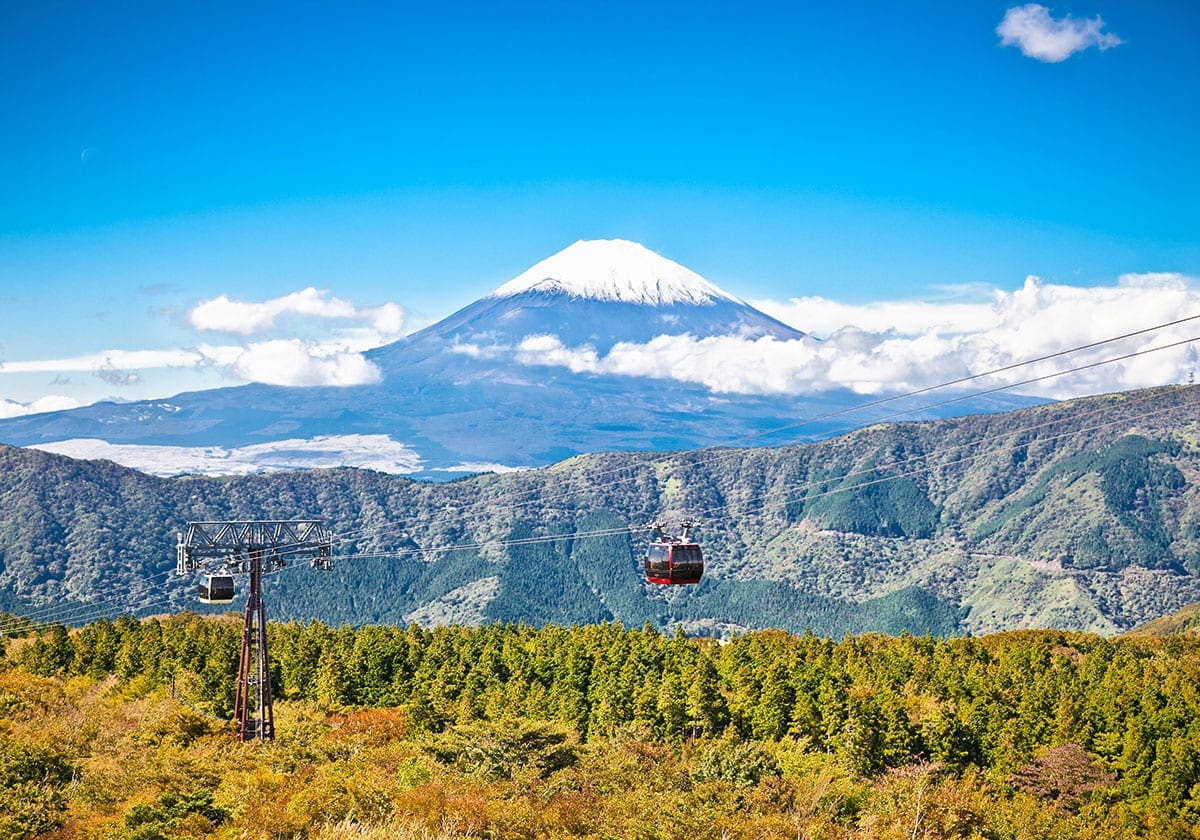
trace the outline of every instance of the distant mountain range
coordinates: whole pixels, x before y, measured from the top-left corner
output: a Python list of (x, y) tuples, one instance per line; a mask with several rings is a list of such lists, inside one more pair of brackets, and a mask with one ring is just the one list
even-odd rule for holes
[[(106, 462), (78, 461), (30, 449), (0, 447), (0, 608), (71, 620), (121, 608), (155, 612), (195, 607), (194, 582), (173, 577), (175, 532), (191, 519), (321, 517), (340, 535), (335, 570), (325, 574), (298, 563), (271, 577), (267, 595), (271, 616), (339, 622), (585, 623), (612, 620), (716, 634), (767, 626), (832, 634), (872, 631), (948, 634), (1043, 627), (1118, 633), (1200, 599), (1200, 391), (1194, 385), (1094, 397), (1010, 412), (928, 422), (879, 425), (820, 442), (790, 447), (583, 455), (541, 469), (434, 483), (348, 468), (221, 478), (157, 478)], [(650, 521), (697, 515), (708, 568), (698, 587), (666, 589), (644, 583), (637, 568)]]
[[(687, 449), (715, 445), (861, 405), (865, 397), (845, 390), (779, 395), (720, 394), (698, 384), (622, 370), (611, 354), (617, 349), (634, 363), (646, 344), (682, 334), (698, 339), (723, 337), (818, 342), (759, 311), (691, 271), (636, 244), (617, 240), (578, 242), (437, 324), (365, 355), (380, 372), (378, 383), (352, 387), (284, 387), (256, 384), (180, 394), (168, 399), (117, 404), (109, 403), (0, 421), (0, 442), (44, 448), (75, 457), (105, 458), (157, 474), (236, 474), (294, 467), (360, 466), (398, 474), (442, 478), (470, 472), (542, 466), (583, 452)], [(818, 438), (872, 422), (899, 409), (893, 403), (807, 424), (784, 435), (755, 437), (754, 443), (772, 444)], [(913, 419), (1002, 410), (1039, 403), (1040, 399), (995, 393), (928, 410), (909, 402)]]

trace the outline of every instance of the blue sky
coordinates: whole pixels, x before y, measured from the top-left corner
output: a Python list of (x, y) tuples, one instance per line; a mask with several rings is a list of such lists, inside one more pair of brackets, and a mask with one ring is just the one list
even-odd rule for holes
[[(1066, 286), (1109, 287), (1125, 274), (1169, 273), (1192, 288), (1200, 270), (1200, 11), (1195, 4), (1088, 0), (1048, 6), (1049, 20), (1083, 26), (1101, 16), (1100, 35), (1060, 60), (1047, 61), (1002, 44), (997, 28), (1017, 3), (647, 3), (333, 4), (33, 3), (0, 5), (0, 107), (7, 128), (0, 136), (0, 359), (12, 363), (230, 341), (195, 330), (186, 313), (216, 296), (259, 302), (313, 287), (366, 311), (391, 302), (404, 308), (408, 329), (441, 318), (579, 238), (635, 239), (748, 299), (779, 302), (818, 296), (860, 306), (882, 301), (985, 299), (996, 290), (1015, 292), (1029, 274)], [(117, 365), (109, 369), (0, 372), (0, 399), (23, 404), (54, 393), (82, 403), (104, 396), (142, 397), (231, 382), (219, 367), (190, 371)], [(328, 324), (296, 320), (289, 335), (320, 341)]]

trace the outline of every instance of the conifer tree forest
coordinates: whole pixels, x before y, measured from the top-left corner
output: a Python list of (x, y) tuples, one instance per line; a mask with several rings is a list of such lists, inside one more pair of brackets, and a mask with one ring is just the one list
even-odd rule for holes
[(647, 838), (1200, 838), (1200, 639), (1101, 636), (1041, 630), (958, 638), (866, 635), (840, 640), (766, 630), (719, 641), (607, 623), (584, 626), (332, 627), (316, 622), (269, 625), (277, 739), (267, 744), (237, 743), (229, 723), (241, 628), (239, 617), (181, 614), (165, 618), (125, 619), (8, 635), (0, 684), (0, 838)]

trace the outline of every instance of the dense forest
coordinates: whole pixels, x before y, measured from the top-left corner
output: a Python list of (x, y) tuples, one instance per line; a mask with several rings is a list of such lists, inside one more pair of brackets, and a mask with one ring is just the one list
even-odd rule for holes
[[(195, 581), (173, 577), (175, 535), (189, 520), (322, 517), (340, 538), (331, 574), (275, 575), (267, 593), (273, 617), (355, 624), (589, 623), (611, 621), (718, 636), (769, 626), (834, 636), (868, 631), (944, 635), (1033, 627), (1059, 627), (1113, 634), (1200, 599), (1200, 390), (1193, 386), (1115, 394), (1013, 412), (932, 422), (884, 424), (808, 445), (673, 453), (615, 453), (576, 457), (545, 469), (430, 484), (364, 470), (336, 469), (230, 478), (155, 478), (105, 462), (83, 462), (30, 450), (0, 447), (0, 608), (81, 623), (103, 614), (90, 607), (101, 596), (108, 610), (174, 611), (192, 605)], [(708, 569), (700, 586), (668, 593), (640, 581), (638, 564), (649, 522), (699, 516)]]
[(494, 624), (481, 627), (330, 627), (316, 622), (269, 625), (279, 740), (269, 745), (237, 744), (227, 723), (241, 626), (236, 616), (108, 620), (8, 639), (0, 682), (0, 837), (226, 837), (785, 838), (1195, 838), (1200, 819), (1200, 639), (1116, 637), (1049, 631), (1024, 631), (977, 638), (868, 635), (841, 640), (763, 630), (723, 642), (607, 623), (581, 627)]

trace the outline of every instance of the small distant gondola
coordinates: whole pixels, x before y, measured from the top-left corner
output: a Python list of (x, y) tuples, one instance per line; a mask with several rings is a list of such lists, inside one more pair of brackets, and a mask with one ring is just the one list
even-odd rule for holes
[(235, 595), (234, 580), (232, 576), (226, 575), (210, 575), (204, 575), (204, 581), (200, 584), (198, 593), (200, 602), (206, 604), (226, 604), (232, 602)]
[(661, 525), (656, 525), (654, 534), (649, 544), (644, 562), (644, 569), (647, 581), (654, 584), (667, 585), (695, 584), (700, 581), (704, 568), (703, 553), (699, 544), (689, 539), (689, 531), (696, 524), (690, 521), (684, 521), (681, 525), (682, 533), (679, 538), (669, 537), (665, 534)]

